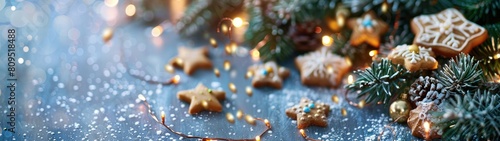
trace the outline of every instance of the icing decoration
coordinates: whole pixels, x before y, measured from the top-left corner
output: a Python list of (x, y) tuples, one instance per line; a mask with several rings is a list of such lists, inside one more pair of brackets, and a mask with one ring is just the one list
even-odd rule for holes
[(309, 107), (304, 107), (303, 110), (305, 113), (309, 113), (311, 111)]
[(324, 78), (328, 80), (331, 85), (335, 86), (339, 84), (341, 79), (344, 74), (346, 70), (350, 69), (351, 65), (347, 63), (345, 59), (337, 55), (332, 54), (327, 48), (322, 48), (316, 51), (312, 52), (305, 55), (297, 57), (296, 62), (302, 63), (299, 68), (301, 71), (301, 78), (315, 77)]
[[(430, 15), (423, 15), (416, 17), (412, 20), (412, 28), (416, 36), (414, 42), (418, 45), (428, 47), (432, 47), (438, 54), (450, 57), (454, 56), (462, 52), (468, 53), (472, 48), (478, 45), (484, 41), (487, 37), (487, 31), (482, 27), (476, 24), (469, 21), (457, 10), (453, 8), (449, 8), (439, 13)], [(454, 53), (445, 53), (450, 51)]]
[(252, 81), (252, 84), (254, 87), (269, 86), (276, 88), (281, 88), (282, 86), (282, 79), (285, 79), (289, 74), (289, 70), (283, 67), (279, 67), (276, 63), (271, 61), (264, 64), (252, 65), (254, 66), (249, 67), (248, 72), (252, 72), (252, 73), (256, 71), (261, 73), (254, 73), (255, 75)]
[[(330, 111), (330, 106), (324, 103), (314, 102), (306, 98), (302, 98), (299, 104), (287, 109), (286, 112), (287, 116), (295, 120), (297, 120), (297, 127), (300, 129), (306, 128), (310, 125), (320, 126), (323, 127), (327, 126), (327, 122), (326, 115), (327, 117)], [(311, 104), (315, 105), (313, 110), (310, 108)]]
[(413, 45), (399, 45), (390, 53), (388, 57), (393, 63), (403, 65), (410, 71), (416, 71), (422, 69), (437, 69), (437, 67), (438, 63), (434, 57), (434, 53), (433, 53), (431, 48), (427, 48), (419, 46)]
[(362, 15), (361, 17), (349, 19), (348, 23), (348, 27), (352, 29), (353, 31), (351, 35), (350, 42), (352, 46), (358, 46), (364, 43), (368, 44), (374, 47), (379, 47), (380, 45), (380, 37), (388, 31), (389, 27), (385, 22), (377, 18), (374, 12), (370, 11)]

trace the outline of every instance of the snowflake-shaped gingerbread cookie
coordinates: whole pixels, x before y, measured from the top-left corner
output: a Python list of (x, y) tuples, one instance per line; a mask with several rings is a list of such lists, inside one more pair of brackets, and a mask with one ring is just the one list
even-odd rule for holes
[(422, 70), (437, 69), (438, 65), (438, 63), (434, 57), (435, 57), (434, 53), (433, 53), (431, 48), (427, 48), (415, 45), (399, 45), (388, 55), (388, 59), (390, 59), (393, 63), (398, 64), (405, 66), (406, 69), (412, 72), (414, 72), (418, 70)]
[(301, 80), (304, 85), (317, 86), (338, 87), (341, 83), (342, 78), (344, 74), (345, 74), (350, 70), (351, 66), (350, 62), (344, 58), (334, 54), (330, 52), (327, 48), (323, 47), (323, 48), (317, 50), (296, 58), (295, 63), (301, 74)]
[(487, 39), (488, 35), (487, 31), (482, 27), (476, 24), (469, 21), (457, 10), (453, 8), (449, 8), (436, 14), (428, 15), (423, 15), (416, 17), (412, 20), (411, 25), (412, 30), (416, 35), (414, 43), (420, 46), (431, 47), (436, 54), (441, 55), (447, 57), (452, 57), (457, 55), (461, 52), (468, 53), (475, 47), (483, 42)]

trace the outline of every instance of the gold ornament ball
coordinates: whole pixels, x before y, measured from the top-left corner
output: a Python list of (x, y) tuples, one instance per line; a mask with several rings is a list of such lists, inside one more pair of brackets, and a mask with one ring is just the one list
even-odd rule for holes
[(419, 52), (419, 47), (416, 45), (412, 45), (407, 49), (411, 52), (413, 52), (418, 54)]
[(273, 73), (274, 71), (272, 67), (268, 66), (267, 65), (266, 70), (268, 73)]
[(389, 111), (390, 117), (394, 120), (398, 119), (397, 120), (396, 122), (402, 123), (406, 122), (409, 116), (411, 109), (410, 103), (404, 100), (395, 100), (390, 106)]

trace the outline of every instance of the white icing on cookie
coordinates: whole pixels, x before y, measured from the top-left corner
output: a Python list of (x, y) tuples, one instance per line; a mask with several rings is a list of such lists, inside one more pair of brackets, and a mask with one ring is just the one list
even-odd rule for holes
[(435, 61), (434, 57), (430, 54), (432, 51), (432, 49), (419, 46), (419, 53), (416, 53), (409, 50), (409, 47), (411, 47), (411, 45), (398, 45), (391, 53), (392, 55), (397, 56), (404, 57), (406, 61), (407, 60), (409, 60), (411, 61), (409, 62), (414, 64), (421, 60), (429, 61)]
[(476, 24), (471, 22), (464, 18), (462, 14), (458, 10), (451, 8), (449, 8), (437, 14), (431, 15), (424, 15), (416, 17), (412, 21), (416, 23), (417, 28), (420, 29), (418, 34), (419, 36), (415, 39), (417, 43), (422, 44), (425, 46), (443, 46), (451, 49), (457, 51), (462, 51), (471, 39), (473, 39), (485, 33), (487, 31)]
[[(297, 59), (301, 62), (303, 62), (301, 67), (303, 71), (301, 72), (303, 76), (307, 77), (311, 76), (325, 78), (323, 77), (327, 77), (332, 83), (332, 84), (336, 84), (336, 78), (342, 76), (338, 76), (339, 71), (336, 70), (342, 70), (350, 68), (350, 65), (348, 65), (345, 59), (339, 56), (333, 54), (326, 48), (324, 47), (318, 50), (299, 57)], [(331, 70), (329, 71), (328, 67), (332, 67), (333, 71)]]

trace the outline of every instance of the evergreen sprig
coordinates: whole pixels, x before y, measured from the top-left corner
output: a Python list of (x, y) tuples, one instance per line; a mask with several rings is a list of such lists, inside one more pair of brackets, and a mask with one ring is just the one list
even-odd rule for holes
[(500, 54), (500, 37), (492, 37), (488, 39), (484, 42), (484, 43), (474, 49), (470, 54), (476, 57), (480, 60), (481, 60), (480, 65), (484, 71), (485, 76), (490, 79), (494, 78), (495, 76), (500, 75), (500, 55), (497, 54)]
[(279, 13), (268, 6), (275, 3), (271, 1), (262, 0), (256, 5), (251, 6), (247, 6), (249, 11), (250, 15), (249, 27), (245, 33), (245, 38), (250, 47), (259, 49), (260, 56), (263, 61), (274, 60), (283, 60), (290, 56), (294, 52), (293, 44), (288, 36), (286, 36), (289, 26), (290, 22), (284, 17), (279, 19)]
[(464, 94), (468, 91), (475, 90), (479, 87), (480, 84), (484, 82), (484, 77), (482, 69), (479, 66), (479, 61), (472, 56), (462, 53), (456, 57), (452, 59), (445, 65), (436, 72), (437, 78), (440, 83), (444, 86), (449, 88), (452, 92)]
[(387, 1), (388, 6), (388, 10), (393, 12), (398, 11), (404, 12), (403, 14), (411, 17), (416, 16), (422, 14), (436, 13), (444, 9), (452, 6), (452, 3), (446, 0), (432, 1), (434, 0), (343, 0), (343, 2), (346, 6), (350, 7), (353, 13), (364, 13), (368, 11), (381, 8), (382, 4)]
[(438, 122), (440, 127), (445, 131), (442, 137), (446, 140), (468, 140), (472, 139), (487, 140), (485, 139), (494, 140), (500, 138), (500, 98), (498, 94), (494, 94), (487, 91), (481, 91), (469, 92), (464, 96), (458, 95), (454, 95), (454, 100), (453, 98), (446, 101), (444, 112), (441, 117), (437, 118), (443, 120)]
[(454, 7), (456, 7), (461, 10), (464, 16), (468, 19), (474, 22), (482, 24), (487, 23), (495, 23), (499, 21), (499, 20), (497, 16), (500, 16), (500, 1), (498, 0), (462, 0), (458, 1), (454, 0), (450, 0), (453, 2)]
[(236, 10), (243, 6), (243, 0), (195, 0), (188, 6), (183, 16), (176, 25), (182, 35), (187, 36), (191, 35), (202, 29), (201, 27), (208, 24), (208, 25), (212, 22), (216, 22), (224, 17), (224, 14), (230, 11)]
[(407, 80), (411, 75), (405, 68), (400, 65), (393, 64), (390, 60), (382, 58), (380, 62), (373, 62), (370, 68), (362, 71), (362, 70), (355, 71), (355, 74), (358, 76), (354, 83), (347, 85), (346, 88), (351, 91), (357, 90), (361, 90), (357, 97), (360, 98), (366, 95), (366, 99), (365, 99), (367, 103), (377, 102), (381, 102), (385, 104), (389, 103), (389, 102), (392, 97), (397, 96), (409, 85), (410, 80)]
[(293, 22), (304, 22), (319, 19), (324, 19), (327, 14), (335, 13), (334, 12), (335, 7), (336, 9), (337, 3), (342, 0), (305, 0), (307, 1), (301, 0), (280, 0), (277, 5), (274, 9), (279, 11), (283, 11), (290, 14), (290, 20)]

